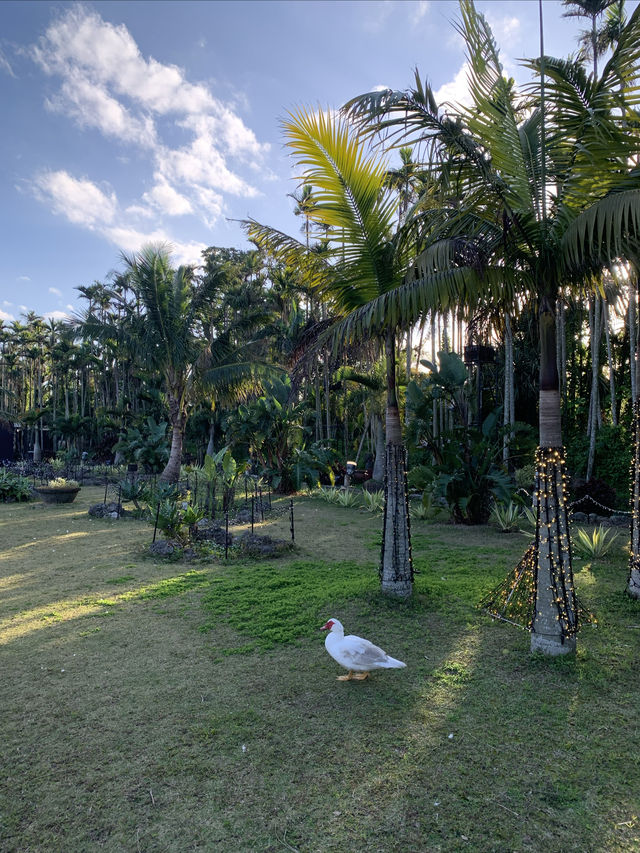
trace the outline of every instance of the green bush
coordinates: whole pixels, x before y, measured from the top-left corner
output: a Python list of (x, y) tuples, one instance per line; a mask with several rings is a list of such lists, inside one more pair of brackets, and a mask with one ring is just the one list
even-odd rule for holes
[(25, 502), (32, 499), (32, 492), (30, 482), (27, 478), (6, 470), (0, 469), (0, 501), (5, 502)]

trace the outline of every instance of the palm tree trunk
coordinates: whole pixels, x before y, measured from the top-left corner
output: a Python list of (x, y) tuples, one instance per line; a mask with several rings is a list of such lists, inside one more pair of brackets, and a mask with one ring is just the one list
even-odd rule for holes
[(637, 388), (636, 351), (637, 329), (636, 285), (633, 279), (629, 285), (628, 317), (630, 360), (630, 374), (632, 402), (635, 403), (638, 395)]
[(602, 325), (602, 312), (601, 299), (596, 295), (590, 303), (591, 352), (592, 364), (592, 385), (591, 389), (589, 423), (590, 428), (589, 437), (589, 449), (586, 473), (586, 479), (591, 481), (595, 457), (595, 448), (598, 425), (599, 399), (599, 354)]
[(402, 599), (411, 596), (413, 583), (406, 472), (406, 454), (402, 439), (402, 431), (396, 392), (396, 380), (395, 335), (392, 330), (386, 333), (385, 344), (387, 393), (386, 422), (385, 475), (385, 502), (380, 572), (382, 592)]
[(180, 475), (184, 431), (186, 424), (186, 414), (182, 409), (179, 399), (168, 393), (169, 412), (172, 429), (172, 435), (171, 448), (169, 458), (164, 470), (160, 476), (160, 479), (170, 482), (178, 482)]
[(559, 655), (575, 651), (575, 636), (577, 628), (577, 615), (573, 579), (568, 515), (565, 488), (565, 475), (561, 431), (561, 415), (559, 381), (557, 368), (554, 299), (542, 297), (539, 314), (541, 350), (540, 355), (540, 444), (536, 456), (536, 485), (537, 497), (536, 556), (534, 578), (535, 608), (532, 622), (531, 649), (549, 655)]
[(629, 573), (627, 591), (634, 599), (640, 599), (640, 401), (636, 400), (633, 405), (634, 449), (634, 455), (632, 460), (631, 479), (632, 486), (631, 497), (631, 523)]
[[(513, 378), (513, 340), (511, 323), (509, 315), (505, 314), (505, 359), (504, 384), (503, 423), (505, 427), (513, 427), (513, 421), (512, 416), (513, 410), (513, 397), (514, 393)], [(503, 441), (503, 462), (507, 465), (509, 458), (509, 451), (510, 443), (513, 433), (505, 430)]]
[(383, 423), (381, 418), (378, 414), (374, 414), (371, 421), (374, 438), (374, 453), (375, 457), (372, 475), (372, 480), (381, 483), (384, 481), (385, 440)]
[(615, 381), (615, 372), (612, 351), (611, 334), (609, 308), (608, 303), (603, 301), (604, 317), (604, 324), (606, 339), (608, 367), (609, 375), (611, 406), (611, 421), (614, 426), (618, 426)]

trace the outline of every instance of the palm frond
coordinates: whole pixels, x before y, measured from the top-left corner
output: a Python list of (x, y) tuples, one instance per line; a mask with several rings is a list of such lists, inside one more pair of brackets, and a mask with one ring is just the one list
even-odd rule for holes
[(640, 255), (640, 186), (639, 188), (610, 193), (577, 216), (567, 226), (560, 244), (565, 255), (567, 266), (580, 270), (614, 265), (618, 259), (637, 260)]

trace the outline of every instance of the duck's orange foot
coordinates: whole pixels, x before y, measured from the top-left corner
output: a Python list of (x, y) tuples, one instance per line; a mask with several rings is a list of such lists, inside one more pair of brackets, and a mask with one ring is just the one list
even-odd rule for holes
[(369, 676), (369, 672), (367, 671), (365, 672), (358, 673), (353, 675), (354, 680), (364, 680), (368, 678)]
[(352, 671), (349, 671), (347, 675), (338, 676), (336, 680), (345, 681), (351, 680), (356, 677)]

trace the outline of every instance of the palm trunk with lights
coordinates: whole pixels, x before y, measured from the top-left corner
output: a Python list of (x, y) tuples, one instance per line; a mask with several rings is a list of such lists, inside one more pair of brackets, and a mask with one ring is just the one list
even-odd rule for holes
[(629, 575), (627, 591), (632, 598), (640, 599), (640, 399), (635, 399), (633, 406), (634, 448), (631, 470), (631, 527), (630, 544)]
[(413, 582), (406, 475), (406, 458), (396, 392), (396, 376), (395, 333), (387, 332), (385, 340), (387, 394), (386, 421), (385, 476), (385, 504), (380, 572), (382, 592), (402, 598), (408, 598), (412, 592)]
[(575, 650), (575, 636), (577, 628), (577, 612), (573, 580), (561, 428), (559, 378), (557, 368), (554, 299), (551, 295), (542, 297), (539, 314), (540, 330), (540, 400), (539, 404), (540, 442), (536, 457), (537, 520), (536, 533), (536, 558), (534, 574), (535, 609), (532, 623), (531, 650), (551, 655), (565, 654)]
[(638, 356), (636, 347), (637, 333), (637, 281), (634, 277), (629, 286), (629, 328), (630, 350), (630, 365), (634, 437), (634, 452), (631, 469), (631, 518), (630, 541), (629, 574), (627, 590), (630, 596), (636, 599), (640, 599), (640, 396), (638, 392)]

